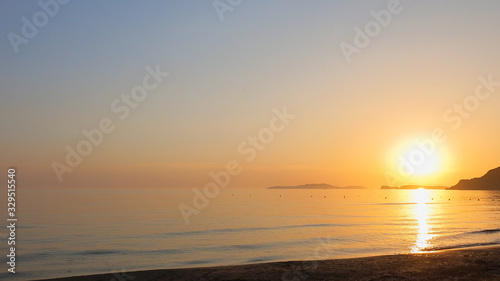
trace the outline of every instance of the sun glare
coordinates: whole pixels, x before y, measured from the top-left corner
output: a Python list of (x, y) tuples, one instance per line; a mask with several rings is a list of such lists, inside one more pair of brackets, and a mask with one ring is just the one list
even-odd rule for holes
[(401, 165), (405, 165), (409, 172), (411, 172), (413, 175), (420, 176), (430, 175), (439, 171), (440, 164), (439, 153), (435, 150), (431, 152), (430, 150), (425, 151), (416, 145), (414, 145), (409, 147), (401, 153), (399, 161)]
[(440, 173), (444, 170), (445, 165), (444, 161), (446, 157), (442, 147), (433, 142), (429, 139), (425, 139), (414, 138), (409, 141), (403, 142), (398, 146), (395, 147), (390, 155), (390, 164), (400, 177), (406, 179), (407, 184), (413, 183), (422, 184), (435, 184), (434, 180), (439, 177)]

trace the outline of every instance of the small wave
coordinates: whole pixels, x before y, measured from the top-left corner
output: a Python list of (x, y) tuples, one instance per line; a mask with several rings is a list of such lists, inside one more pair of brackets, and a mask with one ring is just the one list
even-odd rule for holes
[(20, 256), (19, 260), (26, 261), (30, 261), (44, 259), (49, 258), (51, 255), (51, 253), (47, 252), (40, 252), (38, 253), (34, 253), (24, 254), (21, 258)]
[(86, 250), (88, 251), (84, 251), (76, 252), (75, 254), (84, 256), (91, 255), (100, 255), (117, 254), (121, 253), (124, 251), (116, 250)]
[(349, 224), (308, 224), (304, 225), (289, 225), (285, 226), (267, 227), (242, 228), (236, 228), (216, 229), (200, 231), (175, 232), (156, 234), (162, 236), (177, 236), (192, 235), (209, 234), (211, 235), (221, 233), (241, 232), (250, 231), (274, 230), (281, 229), (299, 228), (310, 227), (331, 227), (352, 226)]
[(294, 246), (295, 245), (304, 245), (310, 243), (315, 243), (317, 240), (305, 239), (301, 239), (299, 240), (292, 240), (276, 242), (257, 243), (249, 244), (238, 244), (218, 246), (200, 247), (194, 248), (194, 250), (199, 251), (210, 251), (227, 252), (245, 250), (254, 250), (252, 251), (267, 249), (276, 249)]
[(160, 255), (163, 254), (178, 254), (183, 253), (186, 251), (182, 249), (161, 249), (161, 250), (143, 251), (134, 251), (134, 253), (148, 253)]
[(486, 235), (491, 234), (500, 233), (500, 229), (486, 229), (482, 230), (478, 230), (466, 232), (457, 233), (449, 235), (444, 235), (442, 236), (448, 239), (464, 239), (464, 235), (465, 237), (469, 237), (472, 235)]
[(218, 262), (220, 260), (216, 259), (198, 259), (200, 260), (195, 260), (185, 261), (184, 264), (189, 266), (190, 265), (197, 265), (210, 264), (214, 264)]
[(435, 246), (426, 248), (419, 250), (422, 252), (430, 252), (435, 251), (450, 250), (454, 249), (467, 248), (485, 246), (489, 246), (500, 245), (500, 242), (488, 242), (486, 243), (479, 243), (463, 244), (447, 246)]
[(259, 257), (248, 259), (243, 263), (259, 263), (263, 262), (276, 261), (283, 260), (286, 258), (282, 256), (261, 256), (263, 257)]
[(473, 234), (484, 234), (495, 233), (500, 232), (500, 228), (496, 228), (498, 229), (489, 229), (477, 231), (468, 232), (470, 233)]

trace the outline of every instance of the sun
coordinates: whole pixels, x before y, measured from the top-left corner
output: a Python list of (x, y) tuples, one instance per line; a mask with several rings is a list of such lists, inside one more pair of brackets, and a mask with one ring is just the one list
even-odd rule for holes
[(425, 176), (433, 174), (439, 171), (441, 164), (440, 156), (438, 152), (434, 149), (432, 150), (415, 144), (409, 146), (403, 151), (401, 153), (398, 160), (399, 164), (405, 168), (408, 173), (417, 176)]
[(403, 179), (406, 184), (426, 184), (433, 183), (443, 172), (445, 165), (446, 154), (444, 148), (428, 138), (413, 138), (400, 143), (400, 145), (394, 147), (393, 151), (389, 157), (390, 165), (397, 173), (399, 177)]

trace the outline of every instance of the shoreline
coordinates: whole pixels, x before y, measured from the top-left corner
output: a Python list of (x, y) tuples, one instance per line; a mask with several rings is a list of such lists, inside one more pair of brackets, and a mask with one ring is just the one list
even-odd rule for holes
[(174, 280), (178, 281), (197, 280), (282, 280), (286, 281), (305, 280), (311, 281), (320, 280), (438, 280), (500, 280), (500, 246), (479, 246), (475, 247), (454, 249), (425, 253), (387, 255), (355, 258), (318, 260), (274, 262), (224, 266), (170, 269), (162, 269), (113, 273), (45, 279), (40, 280), (69, 281), (108, 281), (112, 280), (157, 281), (163, 281)]

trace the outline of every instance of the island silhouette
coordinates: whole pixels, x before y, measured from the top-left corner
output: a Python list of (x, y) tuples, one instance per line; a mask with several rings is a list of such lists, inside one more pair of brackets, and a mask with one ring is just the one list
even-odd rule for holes
[[(500, 190), (500, 167), (490, 170), (484, 176), (470, 179), (462, 179), (455, 185), (450, 187), (439, 185), (404, 185), (399, 187), (393, 186), (382, 185), (380, 189), (398, 189), (403, 190), (424, 188), (422, 189), (455, 190)], [(360, 186), (339, 186), (323, 183), (315, 184), (317, 183), (309, 183), (311, 184), (306, 184), (291, 186), (277, 186), (267, 187), (267, 189), (367, 189), (366, 187)]]

